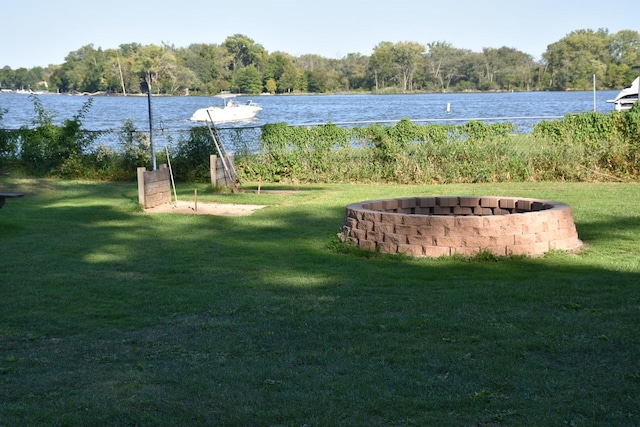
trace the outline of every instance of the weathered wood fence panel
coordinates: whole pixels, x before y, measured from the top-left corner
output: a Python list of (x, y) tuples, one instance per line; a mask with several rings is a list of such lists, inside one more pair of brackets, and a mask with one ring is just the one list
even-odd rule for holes
[(171, 203), (171, 178), (167, 165), (163, 164), (156, 171), (148, 171), (143, 167), (137, 168), (139, 202), (145, 209), (154, 207), (162, 204)]
[[(233, 181), (229, 179), (224, 167), (223, 162), (222, 164), (223, 159), (215, 155), (210, 155), (210, 166), (211, 184), (213, 187), (220, 186), (233, 186)], [(234, 166), (234, 158), (231, 154), (227, 154), (227, 165)], [(233, 176), (233, 180), (237, 177)]]

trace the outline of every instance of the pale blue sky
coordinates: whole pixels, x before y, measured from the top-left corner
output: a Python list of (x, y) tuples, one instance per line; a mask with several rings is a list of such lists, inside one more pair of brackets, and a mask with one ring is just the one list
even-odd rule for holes
[(484, 47), (513, 47), (539, 58), (549, 44), (557, 41), (573, 30), (607, 28), (611, 34), (624, 29), (640, 31), (640, 3), (636, 0), (620, 0), (613, 2), (601, 0), (538, 0), (534, 1), (508, 0), (474, 1), (388, 0), (382, 1), (324, 0), (316, 1), (294, 0), (192, 0), (179, 2), (174, 0), (139, 1), (133, 0), (108, 0), (100, 3), (90, 0), (15, 0), (3, 5), (0, 23), (0, 68), (7, 65), (12, 68), (40, 66), (63, 63), (68, 53), (88, 44), (104, 49), (115, 48), (124, 43), (159, 44), (163, 42), (182, 48), (194, 43), (221, 44), (229, 35), (244, 34), (265, 47), (268, 52), (281, 51), (297, 56), (309, 53), (339, 59), (350, 53), (371, 54), (376, 45), (383, 41), (395, 42), (410, 41), (425, 44), (436, 41), (447, 41), (455, 47), (479, 52)]

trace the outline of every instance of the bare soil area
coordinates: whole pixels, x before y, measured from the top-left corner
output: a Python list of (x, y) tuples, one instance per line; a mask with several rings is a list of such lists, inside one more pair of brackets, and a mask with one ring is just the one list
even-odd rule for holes
[(145, 209), (145, 213), (152, 213), (194, 214), (203, 215), (226, 216), (246, 216), (251, 214), (255, 211), (265, 207), (262, 205), (225, 204), (213, 203), (204, 203), (198, 202), (197, 204), (193, 201), (178, 201), (161, 205), (151, 208)]

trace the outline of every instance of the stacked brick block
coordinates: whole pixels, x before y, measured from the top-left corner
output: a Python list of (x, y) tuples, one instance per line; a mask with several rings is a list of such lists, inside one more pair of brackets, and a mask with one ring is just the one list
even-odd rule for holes
[(448, 196), (444, 197), (414, 197), (361, 202), (347, 206), (340, 236), (342, 240), (368, 250), (378, 250), (384, 253), (400, 253), (415, 256), (438, 257), (458, 254), (471, 255), (483, 251), (488, 251), (498, 256), (519, 255), (540, 255), (551, 250), (573, 250), (579, 248), (582, 244), (577, 235), (570, 206), (559, 202), (507, 197), (471, 197)]

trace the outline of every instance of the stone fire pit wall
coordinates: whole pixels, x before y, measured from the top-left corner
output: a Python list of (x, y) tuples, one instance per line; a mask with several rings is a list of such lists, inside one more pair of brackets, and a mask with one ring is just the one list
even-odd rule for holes
[(458, 254), (472, 255), (481, 251), (488, 251), (498, 256), (519, 255), (540, 255), (551, 250), (575, 250), (583, 244), (578, 237), (570, 206), (559, 202), (525, 198), (503, 197), (467, 197), (455, 196), (435, 197), (416, 197), (369, 201), (349, 205), (346, 209), (341, 236), (342, 240), (368, 250), (379, 250), (383, 253), (400, 253), (415, 256), (438, 257)]

